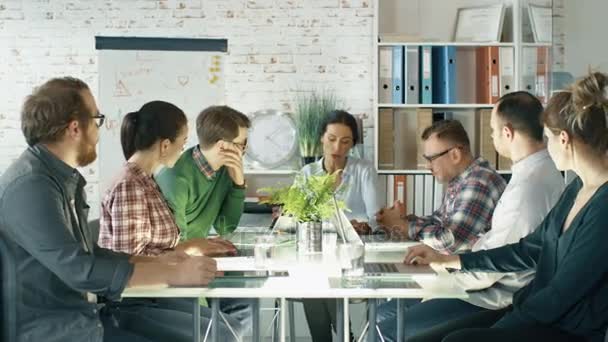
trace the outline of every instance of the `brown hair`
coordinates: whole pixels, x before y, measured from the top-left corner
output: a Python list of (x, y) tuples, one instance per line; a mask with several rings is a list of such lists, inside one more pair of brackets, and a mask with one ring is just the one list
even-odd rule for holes
[(433, 134), (436, 134), (437, 138), (447, 141), (451, 142), (464, 148), (470, 150), (470, 141), (467, 133), (460, 121), (456, 120), (441, 120), (435, 122), (424, 130), (421, 136), (422, 140), (425, 141), (429, 139)]
[(608, 75), (598, 72), (593, 72), (581, 79), (567, 89), (554, 95), (549, 101), (543, 115), (543, 121), (546, 127), (555, 134), (565, 131), (573, 138), (584, 143), (600, 154), (604, 154), (608, 149)]
[(250, 121), (248, 117), (242, 113), (228, 106), (210, 106), (202, 111), (197, 117), (196, 124), (197, 135), (202, 149), (207, 149), (211, 147), (220, 140), (231, 141), (237, 137), (239, 132), (239, 127), (250, 128)]
[(512, 127), (512, 129), (521, 133), (538, 142), (543, 142), (543, 126), (541, 120), (541, 116), (544, 108), (538, 98), (531, 94), (525, 91), (517, 91), (506, 94), (499, 99), (496, 105), (496, 115)]
[(55, 142), (59, 140), (70, 122), (77, 120), (85, 129), (93, 118), (87, 107), (82, 97), (82, 91), (89, 90), (88, 85), (80, 79), (69, 77), (53, 78), (34, 90), (32, 94), (27, 97), (24, 103), (21, 114), (21, 128), (28, 145), (32, 146), (38, 143), (46, 143)]

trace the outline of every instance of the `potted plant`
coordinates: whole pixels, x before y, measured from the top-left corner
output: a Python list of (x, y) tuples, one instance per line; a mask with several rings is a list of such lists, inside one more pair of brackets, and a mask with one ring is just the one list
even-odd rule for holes
[(313, 92), (309, 94), (299, 96), (296, 100), (295, 118), (298, 143), (301, 157), (304, 165), (314, 161), (322, 154), (320, 145), (321, 127), (326, 116), (329, 112), (339, 107), (339, 102), (336, 96), (331, 92)]
[[(292, 185), (278, 188), (263, 188), (258, 191), (268, 195), (262, 203), (282, 206), (282, 210), (283, 214), (292, 216), (297, 223), (296, 232), (297, 247), (299, 252), (307, 253), (322, 252), (322, 221), (333, 216), (335, 212), (334, 196), (336, 187), (337, 173), (333, 174), (319, 175), (313, 175), (305, 177), (301, 174), (296, 175), (295, 180)], [(336, 201), (338, 207), (342, 209), (345, 207), (343, 201)]]

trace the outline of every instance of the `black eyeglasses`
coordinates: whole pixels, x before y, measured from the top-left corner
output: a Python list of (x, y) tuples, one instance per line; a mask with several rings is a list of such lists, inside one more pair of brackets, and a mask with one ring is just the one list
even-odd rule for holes
[(102, 126), (105, 120), (105, 115), (98, 113), (98, 114), (93, 116), (92, 118), (95, 119), (96, 126), (98, 127), (98, 128)]
[(234, 145), (240, 149), (242, 153), (245, 153), (247, 148), (247, 139), (244, 139), (246, 140), (242, 143), (231, 141), (225, 140), (221, 140), (227, 143), (233, 144)]
[(423, 158), (429, 162), (430, 163), (431, 163), (435, 160), (445, 155), (450, 151), (453, 149), (457, 148), (461, 148), (461, 146), (453, 146), (441, 152), (429, 156), (422, 154)]
[(247, 148), (247, 141), (246, 139), (243, 143), (233, 142), (232, 143), (238, 147), (244, 152)]

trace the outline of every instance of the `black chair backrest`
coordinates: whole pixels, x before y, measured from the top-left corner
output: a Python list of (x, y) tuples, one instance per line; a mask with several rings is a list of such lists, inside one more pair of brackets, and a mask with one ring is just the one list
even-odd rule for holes
[(97, 244), (99, 236), (100, 226), (100, 221), (99, 219), (95, 219), (88, 222), (88, 227), (90, 231), (94, 242)]
[(17, 276), (15, 259), (11, 247), (7, 241), (6, 235), (0, 230), (0, 264), (2, 277), (1, 286), (1, 295), (2, 317), (0, 320), (3, 341), (17, 341)]

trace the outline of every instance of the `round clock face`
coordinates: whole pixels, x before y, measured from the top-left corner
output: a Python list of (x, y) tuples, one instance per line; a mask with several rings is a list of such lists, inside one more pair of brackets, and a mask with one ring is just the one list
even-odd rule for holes
[(291, 159), (296, 151), (297, 144), (296, 137), (296, 130), (294, 120), (287, 114), (279, 111), (271, 110), (266, 110), (253, 113), (251, 117), (251, 126), (248, 136), (248, 148), (246, 156), (250, 158), (256, 163), (265, 168), (275, 168), (280, 166)]

